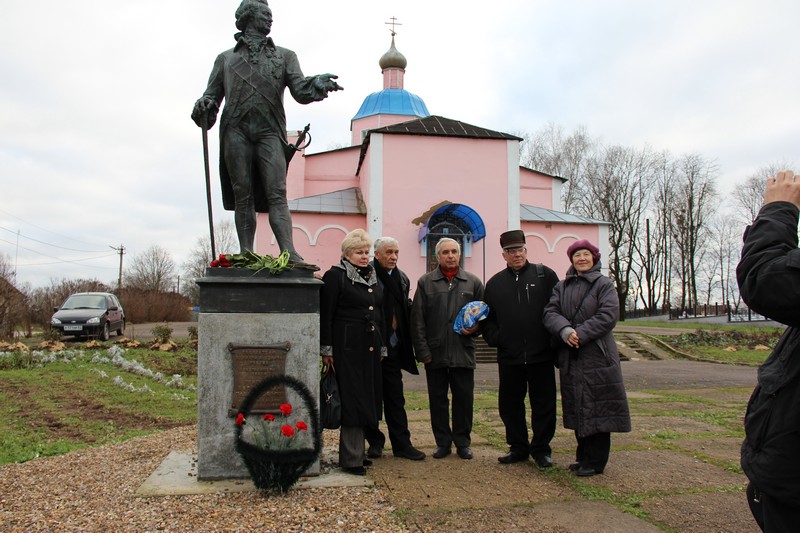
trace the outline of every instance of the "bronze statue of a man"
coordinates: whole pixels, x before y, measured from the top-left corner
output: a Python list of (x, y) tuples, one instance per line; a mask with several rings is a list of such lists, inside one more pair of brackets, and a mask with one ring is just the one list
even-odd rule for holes
[(270, 225), (281, 250), (289, 250), (293, 261), (303, 261), (293, 246), (291, 218), (286, 197), (287, 153), (286, 121), (282, 95), (287, 86), (296, 102), (304, 104), (325, 99), (329, 92), (343, 89), (334, 80), (337, 76), (330, 74), (305, 77), (302, 72), (296, 54), (290, 50), (276, 46), (268, 35), (272, 25), (272, 13), (266, 0), (243, 0), (235, 13), (237, 29), (241, 31), (235, 35), (236, 45), (218, 56), (211, 73), (206, 91), (193, 107), (192, 118), (199, 127), (213, 127), (222, 99), (227, 99), (220, 122), (220, 171), (223, 204), (226, 210), (235, 210), (235, 223), (241, 251), (253, 250), (256, 227), (256, 212), (268, 212)]

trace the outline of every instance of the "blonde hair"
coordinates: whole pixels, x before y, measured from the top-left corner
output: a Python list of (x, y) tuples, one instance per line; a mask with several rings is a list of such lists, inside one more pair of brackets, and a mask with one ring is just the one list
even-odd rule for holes
[(345, 258), (354, 250), (366, 247), (370, 247), (372, 242), (368, 233), (362, 229), (355, 229), (348, 233), (343, 240), (341, 246), (341, 257)]

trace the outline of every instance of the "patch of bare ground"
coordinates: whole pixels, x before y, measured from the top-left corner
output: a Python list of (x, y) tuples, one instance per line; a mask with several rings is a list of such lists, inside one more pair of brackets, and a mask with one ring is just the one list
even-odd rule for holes
[[(107, 406), (91, 398), (88, 393), (68, 388), (66, 384), (45, 390), (13, 380), (0, 378), (0, 394), (14, 399), (14, 403), (21, 406), (18, 416), (32, 426), (43, 429), (51, 440), (63, 439), (75, 442), (94, 443), (104, 436), (86, 431), (87, 423), (93, 421), (109, 424), (118, 432), (124, 432), (130, 430), (143, 430), (148, 431), (173, 428), (186, 424), (183, 422), (177, 422), (159, 417), (128, 412), (121, 409)], [(46, 398), (47, 404), (38, 400)], [(59, 385), (59, 380), (55, 380), (54, 384)]]
[(744, 491), (691, 494), (679, 494), (652, 498), (644, 502), (641, 507), (653, 520), (668, 525), (672, 530), (687, 533), (728, 532), (747, 533), (761, 532), (749, 510)]
[(488, 509), (468, 509), (464, 510), (421, 513), (407, 519), (410, 530), (417, 531), (456, 532), (490, 532), (533, 531), (545, 533), (584, 532), (648, 533), (662, 531), (658, 528), (621, 511), (608, 503), (597, 501), (571, 501), (547, 503), (534, 506), (521, 506), (495, 507)]
[(392, 458), (386, 458), (376, 461), (370, 472), (375, 481), (386, 488), (398, 506), (412, 510), (459, 508), (490, 508), (506, 506), (510, 504), (531, 504), (575, 498), (575, 494), (570, 488), (550, 479), (536, 468), (532, 462), (502, 465), (497, 462), (497, 452), (490, 447), (473, 447), (474, 460), (462, 460), (454, 453), (442, 459), (428, 459), (418, 462)]
[[(644, 436), (666, 434), (680, 436), (704, 434), (713, 434), (721, 432), (726, 429), (721, 426), (706, 423), (683, 417), (673, 416), (650, 416), (632, 415), (632, 424), (637, 434)], [(619, 435), (612, 435), (612, 446), (617, 436)]]
[(740, 449), (743, 438), (737, 437), (713, 436), (715, 437), (691, 438), (684, 438), (674, 441), (674, 445), (693, 454), (697, 454), (719, 460), (738, 465), (740, 460)]
[(629, 450), (612, 451), (609, 462), (603, 475), (583, 479), (584, 483), (605, 488), (614, 493), (623, 495), (676, 492), (703, 489), (711, 490), (740, 488), (747, 484), (745, 475), (730, 472), (684, 453), (668, 450), (649, 450), (645, 451)]

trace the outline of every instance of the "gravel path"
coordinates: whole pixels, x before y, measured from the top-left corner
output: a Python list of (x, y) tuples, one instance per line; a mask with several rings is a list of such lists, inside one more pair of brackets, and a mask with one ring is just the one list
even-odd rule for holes
[(102, 447), (81, 450), (64, 455), (0, 467), (0, 530), (7, 531), (302, 531), (383, 531), (388, 532), (404, 530), (392, 514), (393, 508), (382, 489), (373, 487), (291, 490), (287, 495), (266, 497), (256, 492), (222, 493), (198, 496), (139, 498), (134, 492), (171, 450), (195, 450), (196, 426), (189, 426)]

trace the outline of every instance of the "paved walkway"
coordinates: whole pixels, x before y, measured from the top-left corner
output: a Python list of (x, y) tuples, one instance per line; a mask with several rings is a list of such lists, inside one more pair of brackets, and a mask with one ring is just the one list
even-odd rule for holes
[[(749, 395), (756, 382), (756, 368), (679, 360), (641, 360), (623, 361), (622, 368), (632, 412), (633, 432), (613, 435), (611, 459), (604, 475), (579, 479), (565, 468), (573, 460), (575, 444), (572, 432), (559, 427), (552, 443), (555, 468), (541, 471), (531, 462), (508, 465), (498, 465), (496, 458), (505, 451), (504, 429), (496, 409), (497, 367), (493, 364), (480, 364), (475, 373), (476, 391), (481, 392), (476, 400), (473, 433), (474, 460), (465, 462), (453, 455), (438, 461), (429, 457), (435, 447), (427, 411), (425, 373), (415, 376), (404, 374), (413, 443), (430, 455), (425, 461), (417, 462), (394, 458), (388, 452), (371, 467), (368, 479), (385, 490), (410, 531), (604, 531), (635, 532), (658, 531), (705, 532), (709, 531), (758, 532), (742, 493), (747, 482), (738, 465), (742, 418)], [(173, 324), (176, 332), (185, 328), (185, 324)]]

